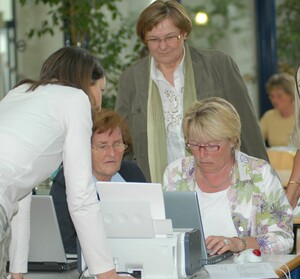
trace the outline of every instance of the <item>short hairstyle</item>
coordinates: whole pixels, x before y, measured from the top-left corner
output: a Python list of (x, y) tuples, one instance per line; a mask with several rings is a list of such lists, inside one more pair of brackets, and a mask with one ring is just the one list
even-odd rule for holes
[(196, 102), (189, 108), (184, 117), (182, 126), (185, 139), (188, 142), (191, 135), (196, 136), (199, 142), (205, 142), (211, 140), (229, 140), (235, 149), (240, 149), (241, 124), (239, 115), (233, 105), (224, 99), (217, 97), (211, 97)]
[(187, 12), (184, 8), (178, 1), (174, 0), (162, 1), (164, 0), (156, 0), (151, 4), (143, 10), (139, 17), (136, 28), (137, 35), (142, 42), (146, 44), (145, 36), (147, 32), (152, 30), (159, 23), (165, 18), (170, 17), (172, 20), (175, 26), (181, 30), (181, 32), (186, 32), (188, 35), (192, 29), (192, 22)]
[(94, 84), (98, 80), (105, 76), (104, 71), (99, 59), (94, 56), (84, 49), (79, 47), (63, 47), (49, 56), (43, 64), (40, 73), (40, 77), (38, 81), (27, 80), (21, 81), (18, 85), (28, 82), (32, 84), (28, 91), (35, 90), (39, 85), (54, 84), (59, 84), (74, 87), (83, 90), (89, 97), (92, 107), (96, 109), (96, 104), (94, 96), (90, 92), (90, 86)]
[(102, 109), (102, 110), (94, 113), (93, 118), (93, 126), (92, 130), (93, 134), (98, 133), (96, 134), (100, 134), (110, 130), (111, 132), (117, 128), (119, 128), (121, 132), (124, 144), (128, 145), (128, 148), (126, 150), (127, 153), (132, 147), (132, 141), (129, 128), (127, 123), (125, 119), (122, 117), (116, 112), (112, 110), (106, 109)]
[(266, 90), (268, 95), (270, 95), (273, 88), (276, 87), (282, 88), (285, 93), (288, 94), (294, 101), (295, 87), (295, 80), (293, 76), (287, 73), (279, 73), (271, 76), (268, 80), (266, 84)]

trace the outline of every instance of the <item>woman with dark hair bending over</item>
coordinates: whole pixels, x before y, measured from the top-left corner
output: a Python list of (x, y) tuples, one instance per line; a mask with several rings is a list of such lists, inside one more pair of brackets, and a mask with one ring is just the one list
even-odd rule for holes
[(109, 250), (102, 222), (101, 215), (92, 177), (91, 158), (91, 147), (90, 143), (92, 130), (91, 110), (99, 110), (101, 103), (104, 72), (98, 60), (83, 49), (74, 47), (65, 47), (52, 54), (42, 66), (39, 81), (26, 80), (10, 91), (0, 103), (0, 136), (1, 140), (0, 155), (1, 164), (0, 169), (0, 279), (6, 278), (6, 266), (9, 248), (10, 273), (14, 279), (23, 278), (23, 273), (27, 273), (27, 264), (29, 241), (31, 192), (34, 187), (52, 174), (63, 161), (64, 167), (69, 210), (75, 226), (90, 273), (97, 275), (97, 278), (118, 278)]

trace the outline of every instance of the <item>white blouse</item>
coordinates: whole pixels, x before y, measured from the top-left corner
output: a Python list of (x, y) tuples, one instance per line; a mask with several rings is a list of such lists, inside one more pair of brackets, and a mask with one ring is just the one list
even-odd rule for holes
[(28, 245), (29, 241), (29, 214), (31, 190), (39, 183), (51, 175), (63, 160), (69, 209), (78, 235), (85, 258), (89, 267), (90, 273), (97, 274), (113, 269), (114, 267), (108, 247), (101, 216), (100, 209), (92, 179), (91, 156), (90, 143), (92, 123), (91, 118), (91, 108), (87, 95), (81, 90), (71, 87), (56, 85), (39, 86), (34, 92), (26, 92), (28, 85), (21, 85), (8, 93), (0, 103), (0, 203), (6, 211), (8, 218), (12, 220), (12, 241), (10, 249), (10, 271), (15, 272), (27, 272)]

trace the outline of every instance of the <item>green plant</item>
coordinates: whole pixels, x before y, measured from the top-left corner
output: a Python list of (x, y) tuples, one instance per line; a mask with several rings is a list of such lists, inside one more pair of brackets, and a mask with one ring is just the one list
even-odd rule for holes
[[(122, 0), (35, 0), (34, 4), (42, 4), (47, 6), (48, 10), (48, 18), (43, 20), (39, 27), (30, 28), (27, 34), (29, 38), (36, 36), (40, 37), (46, 34), (54, 35), (54, 29), (58, 27), (63, 33), (65, 37), (65, 45), (77, 45), (88, 49), (100, 58), (106, 72), (108, 84), (107, 92), (103, 97), (103, 107), (114, 107), (116, 93), (119, 75), (127, 65), (139, 58), (139, 53), (141, 46), (134, 35), (133, 24), (128, 19), (124, 18), (118, 7), (118, 3)], [(32, 4), (32, 0), (18, 0), (23, 5), (28, 5)], [(134, 49), (128, 54), (126, 49)]]
[(300, 26), (299, 22), (300, 14), (300, 0), (282, 0), (277, 6), (277, 45), (278, 59), (279, 67), (281, 71), (287, 71), (294, 74), (296, 69), (296, 66), (300, 64), (300, 54), (299, 50), (300, 42), (300, 34), (299, 30)]
[[(224, 38), (229, 30), (233, 33), (238, 33), (243, 31), (240, 26), (235, 24), (237, 21), (245, 16), (245, 12), (247, 12), (246, 5), (245, 1), (235, 0), (212, 0), (208, 2), (202, 1), (202, 4), (195, 5), (191, 6), (185, 6), (190, 15), (193, 20), (198, 12), (201, 11), (207, 14), (209, 19), (206, 25), (195, 25), (194, 23), (193, 30), (191, 37), (191, 41), (202, 39), (203, 46), (206, 41), (206, 47), (211, 48), (215, 48), (216, 44), (223, 38)], [(238, 10), (238, 13), (232, 13), (231, 10)]]

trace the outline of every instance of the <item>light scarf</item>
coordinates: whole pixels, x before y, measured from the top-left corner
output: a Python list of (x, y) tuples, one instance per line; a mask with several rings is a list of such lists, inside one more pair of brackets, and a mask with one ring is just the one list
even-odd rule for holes
[[(151, 181), (155, 183), (162, 183), (164, 171), (168, 164), (167, 159), (167, 154), (166, 133), (163, 109), (160, 95), (157, 87), (151, 76), (151, 71), (150, 69), (149, 74), (148, 100), (147, 107), (147, 128), (148, 150), (149, 167), (150, 169)], [(190, 56), (189, 47), (185, 44), (185, 68), (183, 102), (183, 115), (190, 106), (191, 106), (193, 102), (197, 100), (196, 90), (195, 86), (194, 73), (192, 65), (192, 61)], [(151, 67), (151, 56), (149, 62), (149, 67)]]

